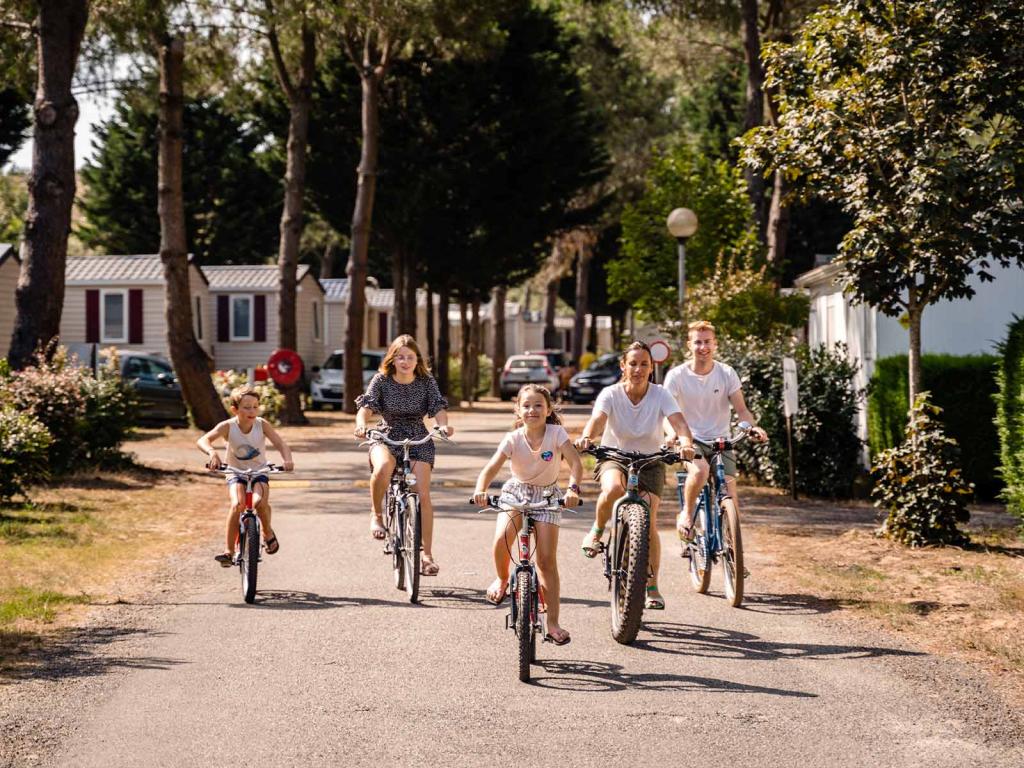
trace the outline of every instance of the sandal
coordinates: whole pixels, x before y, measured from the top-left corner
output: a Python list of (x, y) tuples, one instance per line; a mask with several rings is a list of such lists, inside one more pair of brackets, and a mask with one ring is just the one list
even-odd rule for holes
[(436, 576), (439, 572), (439, 567), (432, 557), (422, 556), (421, 559), (421, 563), (420, 574), (423, 576)]
[(268, 539), (265, 544), (267, 554), (270, 555), (276, 554), (280, 550), (280, 545), (277, 538), (275, 533), (270, 539)]
[(695, 538), (695, 523), (693, 522), (687, 526), (682, 522), (685, 520), (684, 513), (680, 512), (677, 516), (676, 521), (676, 529), (680, 540), (687, 544), (693, 542)]
[[(499, 606), (504, 600), (507, 595), (507, 587), (505, 581), (501, 579), (496, 579), (487, 590), (485, 596), (488, 602), (495, 606)], [(498, 591), (500, 588), (500, 594)]]
[(234, 557), (233, 553), (223, 553), (215, 556), (215, 560), (223, 567), (231, 567), (234, 563)]
[(597, 556), (604, 548), (601, 538), (605, 528), (599, 527), (595, 524), (585, 536), (581, 546), (581, 549), (584, 556), (591, 559)]
[(559, 638), (557, 638), (553, 635), (549, 633), (544, 635), (544, 641), (552, 643), (557, 646), (561, 646), (566, 645), (571, 642), (571, 637), (569, 633), (562, 629), (563, 635)]
[(370, 530), (372, 538), (379, 540), (385, 539), (386, 535), (386, 530), (383, 525), (383, 518), (379, 515), (373, 515), (371, 518)]
[(659, 592), (656, 584), (646, 586), (647, 595), (645, 603), (645, 609), (656, 610), (665, 610), (665, 601)]

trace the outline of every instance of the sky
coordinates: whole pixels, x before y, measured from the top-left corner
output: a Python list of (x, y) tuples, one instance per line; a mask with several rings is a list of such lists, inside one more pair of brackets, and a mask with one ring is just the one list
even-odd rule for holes
[[(92, 142), (95, 135), (94, 127), (108, 117), (113, 111), (112, 99), (100, 94), (84, 94), (77, 97), (80, 111), (75, 133), (75, 169), (81, 168), (87, 159), (92, 157)], [(25, 172), (31, 167), (32, 141), (30, 134), (24, 145), (11, 158), (5, 170), (17, 169)]]

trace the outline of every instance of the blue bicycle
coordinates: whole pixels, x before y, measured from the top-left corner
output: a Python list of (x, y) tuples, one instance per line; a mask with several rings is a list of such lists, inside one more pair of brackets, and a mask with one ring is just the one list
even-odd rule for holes
[[(700, 594), (708, 593), (713, 565), (716, 561), (723, 566), (725, 597), (734, 608), (742, 604), (745, 575), (742, 540), (738, 511), (734, 500), (729, 496), (725, 478), (723, 452), (732, 449), (750, 435), (751, 424), (740, 421), (738, 434), (728, 438), (718, 438), (711, 443), (712, 451), (707, 458), (711, 469), (707, 482), (701, 491), (694, 515), (694, 537), (689, 541), (683, 541), (681, 557), (689, 559), (689, 572), (693, 588)], [(684, 491), (688, 471), (678, 471), (677, 475), (680, 509), (684, 509)]]

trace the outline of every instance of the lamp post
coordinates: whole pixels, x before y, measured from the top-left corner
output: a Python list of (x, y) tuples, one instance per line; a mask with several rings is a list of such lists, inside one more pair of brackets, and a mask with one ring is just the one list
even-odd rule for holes
[(670, 213), (667, 220), (667, 227), (671, 235), (676, 238), (678, 245), (678, 297), (681, 316), (685, 303), (685, 248), (686, 240), (698, 230), (698, 218), (692, 210), (685, 208), (677, 208)]

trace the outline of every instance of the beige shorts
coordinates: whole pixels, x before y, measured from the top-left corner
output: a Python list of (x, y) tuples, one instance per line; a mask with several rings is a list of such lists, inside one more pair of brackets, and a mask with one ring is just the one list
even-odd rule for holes
[[(639, 473), (639, 490), (660, 498), (665, 484), (665, 466), (663, 462), (654, 462), (645, 466)], [(613, 471), (622, 475), (624, 486), (628, 475), (628, 466), (622, 463), (611, 459), (606, 459), (598, 462), (595, 471), (595, 477), (599, 482), (603, 474)]]
[[(736, 455), (734, 450), (728, 450), (722, 453), (725, 474), (728, 476), (736, 477), (738, 473)], [(709, 459), (713, 452), (712, 446), (708, 443), (694, 440), (695, 454), (695, 458), (703, 457), (711, 463)]]

